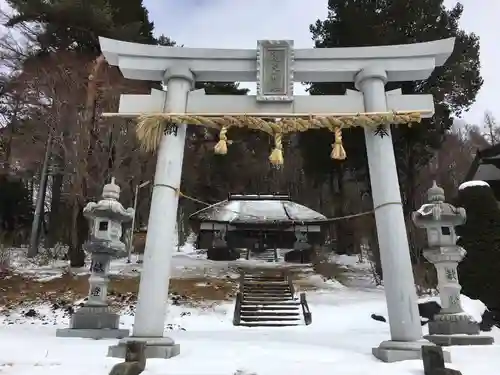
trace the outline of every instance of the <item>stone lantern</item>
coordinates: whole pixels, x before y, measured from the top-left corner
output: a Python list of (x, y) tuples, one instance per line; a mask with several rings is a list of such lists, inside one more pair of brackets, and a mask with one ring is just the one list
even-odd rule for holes
[(441, 311), (429, 324), (429, 335), (425, 338), (438, 345), (474, 345), (489, 344), (493, 343), (493, 338), (485, 336), (479, 336), (479, 324), (463, 311), (460, 299), (461, 287), (459, 283), (457, 270), (458, 264), (466, 254), (466, 250), (456, 244), (457, 238), (455, 227), (466, 222), (466, 213), (464, 208), (458, 208), (445, 202), (444, 190), (433, 182), (433, 186), (429, 189), (427, 194), (428, 202), (413, 214), (412, 218), (415, 225), (420, 228), (424, 228), (427, 233), (428, 247), (423, 253), (424, 257), (436, 267), (439, 294), (441, 302)]
[(122, 338), (129, 335), (129, 329), (119, 329), (119, 315), (110, 310), (107, 300), (107, 291), (109, 280), (108, 275), (111, 258), (116, 257), (122, 257), (127, 255), (126, 245), (122, 240), (122, 224), (131, 221), (135, 211), (131, 208), (125, 209), (119, 201), (120, 190), (113, 177), (111, 183), (104, 186), (101, 200), (97, 203), (91, 202), (87, 204), (83, 211), (84, 215), (90, 221), (90, 239), (85, 245), (85, 250), (91, 254), (91, 261), (89, 283), (89, 294), (84, 306), (72, 315), (70, 329), (61, 329), (57, 331), (57, 336), (64, 337), (109, 338)]
[(294, 242), (293, 249), (296, 250), (306, 250), (310, 248), (310, 245), (309, 245), (307, 233), (296, 231), (295, 234), (296, 241)]

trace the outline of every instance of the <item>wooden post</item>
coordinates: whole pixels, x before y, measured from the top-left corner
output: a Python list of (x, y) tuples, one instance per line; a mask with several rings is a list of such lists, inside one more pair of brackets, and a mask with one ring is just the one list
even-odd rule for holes
[(145, 342), (137, 341), (128, 341), (126, 344), (125, 361), (121, 363), (116, 364), (110, 371), (109, 375), (138, 375), (142, 373), (145, 369), (146, 365), (146, 358), (145, 351), (146, 347)]

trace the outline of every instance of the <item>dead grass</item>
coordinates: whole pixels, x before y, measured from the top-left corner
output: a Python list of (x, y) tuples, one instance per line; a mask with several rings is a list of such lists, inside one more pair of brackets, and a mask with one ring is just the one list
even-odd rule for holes
[[(70, 273), (65, 273), (61, 277), (46, 281), (38, 281), (28, 276), (7, 272), (0, 275), (0, 305), (9, 308), (34, 303), (70, 304), (79, 299), (86, 297), (88, 293), (88, 276), (75, 276)], [(239, 285), (239, 280), (226, 277), (202, 277), (170, 279), (169, 293), (179, 296), (179, 301), (184, 304), (197, 304), (212, 301), (224, 301), (231, 300), (236, 293)], [(341, 282), (346, 278), (346, 271), (345, 267), (327, 261), (322, 257), (316, 259), (311, 266), (293, 264), (287, 264), (282, 267), (259, 267), (254, 265), (244, 268), (245, 271), (270, 275), (278, 275), (285, 271), (289, 274), (297, 290), (308, 291), (318, 289), (319, 285), (311, 281), (309, 276), (319, 274), (325, 279), (334, 279)], [(111, 276), (108, 292), (111, 305), (122, 305), (135, 302), (137, 295), (139, 283), (139, 277)], [(238, 268), (231, 271), (238, 272)]]
[[(66, 273), (62, 277), (42, 282), (21, 275), (9, 273), (4, 275), (0, 281), (0, 306), (10, 307), (24, 303), (45, 301), (51, 303), (62, 300), (71, 301), (86, 297), (88, 293), (88, 276), (74, 276)], [(237, 286), (236, 282), (230, 279), (193, 278), (189, 279), (171, 279), (169, 292), (181, 296), (183, 300), (198, 301), (210, 300), (215, 301), (228, 300), (234, 296)], [(108, 295), (118, 297), (133, 294), (135, 297), (138, 291), (139, 277), (115, 277), (110, 280)]]

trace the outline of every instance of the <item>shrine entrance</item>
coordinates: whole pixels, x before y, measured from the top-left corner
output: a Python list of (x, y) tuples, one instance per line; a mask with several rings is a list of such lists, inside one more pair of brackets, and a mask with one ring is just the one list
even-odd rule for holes
[[(179, 345), (163, 335), (170, 273), (171, 249), (164, 246), (173, 242), (187, 124), (217, 128), (221, 137), (214, 151), (223, 154), (227, 152), (231, 127), (247, 127), (265, 132), (274, 138), (275, 146), (269, 160), (278, 166), (284, 162), (282, 139), (289, 133), (324, 127), (332, 132), (332, 158), (341, 160), (347, 157), (342, 145), (342, 129), (361, 125), (364, 129), (373, 200), (383, 271), (391, 338), (373, 349), (373, 354), (384, 362), (419, 358), (423, 342), (418, 308), (391, 134), (391, 125), (410, 125), (434, 114), (433, 95), (404, 95), (400, 89), (385, 92), (386, 82), (425, 80), (435, 68), (444, 64), (454, 49), (454, 38), (425, 43), (394, 46), (311, 49), (294, 49), (292, 40), (259, 40), (256, 49), (206, 49), (151, 46), (100, 38), (101, 49), (109, 64), (119, 67), (125, 78), (162, 82), (167, 91), (152, 90), (150, 95), (121, 95), (119, 113), (104, 115), (138, 117), (137, 135), (146, 150), (156, 151), (158, 156), (142, 273), (132, 339), (146, 340), (148, 357), (167, 358), (179, 354)], [(205, 96), (204, 90), (193, 90), (195, 82), (257, 82), (256, 96)], [(354, 82), (356, 90), (347, 90), (346, 95), (324, 96), (293, 96), (293, 86), (293, 82)], [(110, 349), (109, 355), (124, 357), (126, 338)]]

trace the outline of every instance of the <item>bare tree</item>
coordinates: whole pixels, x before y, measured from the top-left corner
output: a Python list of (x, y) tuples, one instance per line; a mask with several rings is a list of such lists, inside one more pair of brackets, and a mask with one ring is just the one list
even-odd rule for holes
[(500, 143), (500, 127), (491, 111), (486, 111), (484, 115), (484, 125), (483, 123), (484, 131), (484, 136), (488, 141), (492, 145)]

